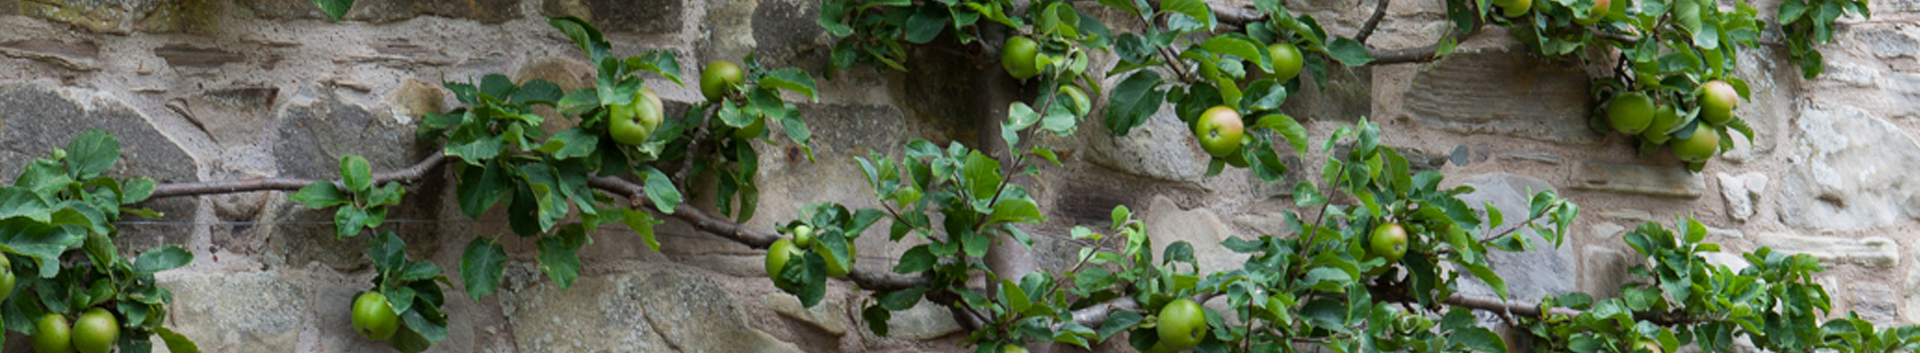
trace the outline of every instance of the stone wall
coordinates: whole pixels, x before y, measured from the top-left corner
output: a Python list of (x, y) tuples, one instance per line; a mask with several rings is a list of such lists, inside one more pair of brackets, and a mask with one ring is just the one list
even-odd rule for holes
[[(437, 83), (497, 73), (579, 87), (593, 77), (583, 55), (543, 19), (566, 14), (587, 18), (607, 32), (619, 56), (654, 48), (670, 50), (690, 72), (709, 60), (735, 60), (754, 52), (769, 64), (825, 73), (830, 40), (814, 22), (815, 0), (361, 0), (342, 23), (329, 22), (306, 0), (0, 0), (0, 180), (10, 180), (24, 162), (88, 128), (112, 130), (127, 147), (117, 173), (180, 182), (269, 177), (334, 178), (340, 155), (364, 154), (379, 171), (405, 167), (438, 147), (413, 138), (418, 115), (456, 104)], [(1519, 298), (1571, 291), (1611, 293), (1635, 258), (1619, 235), (1636, 224), (1692, 213), (1713, 229), (1708, 239), (1738, 252), (1765, 246), (1817, 255), (1830, 270), (1821, 276), (1839, 310), (1855, 310), (1876, 323), (1920, 322), (1920, 257), (1904, 256), (1920, 245), (1920, 186), (1907, 176), (1920, 168), (1920, 104), (1920, 27), (1913, 26), (1914, 1), (1876, 1), (1874, 20), (1843, 19), (1825, 76), (1805, 81), (1775, 49), (1750, 50), (1737, 74), (1753, 85), (1756, 99), (1738, 111), (1760, 134), (1695, 175), (1670, 156), (1637, 156), (1624, 136), (1594, 134), (1586, 128), (1588, 69), (1535, 57), (1497, 30), (1482, 34), (1439, 62), (1335, 70), (1327, 86), (1296, 93), (1285, 108), (1321, 138), (1364, 115), (1383, 125), (1386, 144), (1400, 148), (1421, 168), (1445, 171), (1450, 185), (1476, 185), (1468, 201), (1516, 209), (1528, 190), (1556, 189), (1584, 208), (1568, 246), (1495, 258)], [(763, 278), (760, 252), (671, 222), (662, 228), (662, 249), (651, 252), (626, 228), (604, 227), (582, 254), (587, 269), (570, 290), (559, 291), (532, 266), (532, 242), (503, 236), (512, 257), (502, 292), (477, 301), (450, 294), (451, 334), (437, 352), (952, 352), (960, 329), (942, 309), (924, 306), (893, 318), (893, 337), (876, 337), (856, 318), (864, 296), (849, 283), (834, 281), (822, 306), (806, 309)], [(165, 220), (124, 224), (121, 246), (135, 251), (165, 243), (185, 244), (197, 262), (159, 276), (177, 295), (170, 324), (213, 352), (377, 352), (385, 347), (350, 333), (349, 298), (373, 277), (363, 237), (335, 241), (327, 214), (288, 202), (282, 192), (152, 200)], [(1266, 185), (1240, 170), (1204, 179), (1205, 156), (1178, 120), (1165, 111), (1127, 137), (1108, 137), (1093, 121), (1074, 137), (1041, 139), (1061, 151), (1065, 163), (1028, 182), (1051, 220), (1033, 228), (1044, 269), (1079, 245), (1058, 236), (1071, 226), (1103, 224), (1111, 207), (1125, 204), (1141, 214), (1158, 244), (1190, 240), (1208, 268), (1232, 267), (1239, 260), (1215, 244), (1229, 236), (1281, 233), (1281, 213), (1291, 209), (1290, 188)], [(763, 230), (817, 201), (874, 206), (852, 156), (894, 151), (907, 140), (976, 141), (974, 108), (963, 100), (979, 75), (998, 75), (998, 68), (974, 68), (950, 50), (918, 50), (912, 74), (861, 68), (822, 78), (820, 101), (801, 107), (816, 137), (814, 162), (793, 153), (762, 153), (762, 207), (750, 226)], [(413, 253), (454, 269), (470, 238), (499, 233), (500, 215), (471, 220), (459, 212), (443, 176), (413, 187), (394, 219)], [(1397, 1), (1372, 44), (1392, 49), (1430, 44), (1446, 29), (1440, 1)], [(1334, 33), (1353, 33), (1373, 1), (1292, 0), (1295, 10), (1313, 14)], [(884, 271), (904, 247), (871, 235), (860, 240), (862, 269)], [(700, 99), (696, 89), (649, 80), (675, 110)], [(3, 350), (27, 351), (16, 335)]]

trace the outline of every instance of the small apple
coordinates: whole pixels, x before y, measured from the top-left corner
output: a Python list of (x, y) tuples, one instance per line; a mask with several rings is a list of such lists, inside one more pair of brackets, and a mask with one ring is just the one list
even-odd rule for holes
[(1038, 43), (1030, 38), (1021, 36), (1007, 38), (1001, 50), (1001, 62), (1004, 70), (1011, 76), (1017, 79), (1024, 80), (1038, 75), (1042, 71), (1035, 61), (1038, 54)]
[(1609, 120), (1615, 130), (1628, 134), (1639, 134), (1647, 128), (1653, 119), (1655, 107), (1654, 101), (1645, 94), (1637, 92), (1630, 92), (1615, 96), (1609, 102), (1607, 109)]
[(1230, 107), (1222, 106), (1215, 106), (1203, 112), (1194, 126), (1194, 132), (1204, 150), (1216, 157), (1227, 157), (1241, 150), (1242, 138), (1244, 134), (1244, 127), (1240, 114)]
[(1197, 346), (1205, 336), (1208, 330), (1204, 312), (1199, 304), (1188, 299), (1176, 299), (1165, 305), (1158, 314), (1159, 319), (1156, 329), (1162, 345), (1174, 351), (1186, 350)]
[(1703, 84), (1703, 92), (1699, 99), (1701, 111), (1700, 116), (1704, 121), (1715, 126), (1723, 126), (1733, 117), (1732, 110), (1738, 107), (1740, 100), (1737, 90), (1731, 85), (1723, 81), (1715, 80)]
[(102, 308), (95, 307), (86, 311), (75, 321), (71, 333), (72, 345), (79, 353), (108, 353), (116, 345), (120, 332), (120, 325), (114, 315)]
[(392, 336), (397, 330), (399, 326), (399, 318), (390, 306), (386, 298), (381, 292), (375, 290), (365, 292), (358, 297), (352, 307), (352, 324), (355, 331), (364, 337), (378, 341), (383, 341)]
[(1576, 18), (1574, 22), (1581, 25), (1594, 25), (1607, 16), (1611, 7), (1611, 0), (1596, 0), (1594, 5), (1590, 8), (1585, 18)]
[(716, 61), (709, 64), (702, 73), (700, 82), (701, 90), (708, 102), (719, 102), (735, 91), (738, 86), (745, 83), (744, 72), (735, 64), (725, 61)]
[(70, 353), (74, 352), (71, 340), (71, 327), (65, 317), (56, 313), (49, 313), (42, 316), (36, 324), (36, 332), (29, 337), (32, 348), (38, 353)]
[(661, 123), (664, 112), (663, 103), (655, 92), (649, 88), (644, 88), (635, 94), (631, 102), (625, 105), (614, 106), (611, 110), (609, 133), (616, 142), (627, 145), (638, 145), (646, 142)]
[(1274, 69), (1274, 77), (1280, 82), (1287, 82), (1298, 76), (1304, 63), (1304, 58), (1302, 54), (1296, 46), (1287, 42), (1281, 42), (1269, 45), (1269, 51), (1272, 58)]

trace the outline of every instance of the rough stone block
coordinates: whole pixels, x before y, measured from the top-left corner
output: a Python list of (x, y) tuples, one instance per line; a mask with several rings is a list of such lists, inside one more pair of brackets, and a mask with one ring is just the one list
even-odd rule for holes
[[(1567, 293), (1575, 290), (1575, 280), (1580, 277), (1575, 271), (1575, 258), (1570, 247), (1542, 247), (1523, 252), (1491, 252), (1486, 256), (1490, 267), (1506, 281), (1510, 297), (1535, 300), (1543, 296)], [(1553, 190), (1552, 186), (1543, 180), (1505, 173), (1491, 173), (1474, 176), (1464, 181), (1463, 185), (1472, 186), (1476, 191), (1459, 196), (1460, 200), (1477, 209), (1489, 203), (1508, 215), (1521, 214), (1527, 209), (1532, 193)], [(1493, 297), (1491, 289), (1475, 280), (1466, 279), (1461, 287), (1463, 293), (1479, 294), (1485, 297)], [(1505, 224), (1491, 226), (1496, 228), (1516, 225), (1526, 221), (1523, 217), (1508, 216)], [(1532, 232), (1522, 231), (1535, 244), (1552, 244)]]
[(1456, 53), (1422, 68), (1414, 77), (1405, 99), (1407, 112), (1420, 124), (1432, 128), (1466, 134), (1498, 134), (1562, 144), (1590, 145), (1599, 143), (1603, 136), (1592, 132), (1587, 123), (1590, 112), (1589, 80), (1580, 68), (1545, 61), (1518, 46), (1492, 50)]
[(1166, 105), (1149, 118), (1147, 123), (1135, 129), (1125, 136), (1112, 136), (1099, 130), (1087, 131), (1086, 149), (1089, 161), (1122, 172), (1165, 181), (1199, 181), (1204, 174), (1211, 159), (1198, 145), (1187, 125), (1176, 116), (1172, 105)]
[[(520, 17), (518, 0), (508, 0), (446, 1), (430, 0), (360, 0), (348, 11), (343, 20), (381, 23), (400, 21), (422, 16), (437, 16), (475, 20), (487, 24), (497, 24)], [(327, 17), (311, 1), (241, 0), (240, 4), (253, 12), (255, 16), (266, 19), (322, 19)]]
[(167, 103), (170, 109), (189, 120), (204, 131), (223, 147), (232, 148), (256, 144), (270, 122), (270, 112), (279, 90), (272, 87), (237, 87), (212, 90), (176, 99)]
[(206, 48), (188, 44), (170, 44), (153, 49), (154, 55), (165, 59), (170, 66), (206, 69), (219, 67), (226, 64), (246, 61), (247, 57), (244, 54), (219, 48)]
[(1656, 166), (1589, 161), (1582, 161), (1572, 164), (1568, 175), (1570, 187), (1574, 189), (1670, 197), (1697, 198), (1706, 190), (1704, 179), (1688, 171), (1682, 166)]
[(1840, 231), (1886, 227), (1920, 217), (1920, 183), (1911, 183), (1911, 176), (1920, 173), (1920, 146), (1898, 126), (1875, 116), (1871, 112), (1850, 106), (1828, 108), (1808, 106), (1802, 109), (1799, 118), (1794, 120), (1794, 138), (1788, 148), (1787, 171), (1781, 182), (1781, 193), (1777, 200), (1782, 221), (1788, 225), (1808, 229), (1831, 229)]
[(380, 119), (366, 108), (340, 100), (330, 88), (309, 86), (296, 93), (274, 119), (278, 124), (273, 152), (280, 174), (284, 176), (323, 179), (333, 179), (339, 177), (339, 159), (347, 155), (361, 155), (369, 161), (374, 171), (391, 171), (410, 166), (425, 156), (431, 146), (416, 137), (414, 126), (392, 119)]
[(1728, 215), (1737, 221), (1744, 222), (1755, 214), (1754, 203), (1764, 193), (1769, 179), (1763, 174), (1756, 172), (1751, 172), (1737, 176), (1725, 173), (1718, 173), (1717, 177), (1721, 185), (1721, 193), (1727, 204)]
[(1235, 253), (1221, 245), (1222, 241), (1235, 236), (1232, 228), (1226, 225), (1213, 210), (1205, 208), (1183, 209), (1166, 196), (1156, 196), (1140, 217), (1147, 226), (1153, 245), (1152, 252), (1158, 259), (1168, 246), (1179, 241), (1185, 241), (1191, 245), (1201, 273), (1209, 273), (1240, 268), (1249, 255)]
[(169, 315), (168, 326), (197, 342), (199, 346), (214, 351), (239, 351), (243, 350), (269, 352), (294, 352), (302, 330), (309, 324), (305, 319), (311, 302), (306, 287), (267, 272), (216, 273), (201, 273), (158, 276), (159, 284), (174, 292), (173, 312)]
[[(0, 83), (0, 142), (0, 162), (0, 179), (11, 184), (31, 159), (47, 157), (53, 147), (64, 148), (73, 137), (87, 130), (98, 129), (113, 133), (121, 144), (121, 159), (108, 174), (119, 177), (146, 176), (160, 183), (198, 181), (196, 164), (191, 155), (153, 125), (150, 119), (113, 94), (79, 88), (57, 88), (33, 83)], [(115, 238), (116, 245), (126, 254), (134, 254), (162, 244), (178, 244), (186, 242), (189, 234), (174, 226), (137, 224), (119, 226), (121, 236)], [(165, 214), (164, 221), (188, 221), (196, 219), (198, 209), (188, 197), (151, 200), (135, 207), (148, 207)]]
[(1615, 296), (1620, 286), (1634, 279), (1627, 270), (1636, 264), (1631, 251), (1622, 251), (1611, 248), (1594, 246), (1586, 248), (1584, 252), (1584, 260), (1581, 270), (1583, 279), (1581, 288), (1587, 293), (1594, 295), (1596, 299), (1605, 299)]
[(846, 316), (848, 312), (845, 306), (841, 301), (829, 298), (811, 308), (806, 308), (797, 298), (792, 295), (782, 292), (765, 294), (761, 296), (761, 303), (783, 316), (806, 323), (825, 332), (835, 336), (846, 335), (848, 324)]
[(83, 71), (91, 71), (99, 69), (101, 65), (98, 46), (90, 41), (68, 42), (49, 39), (23, 39), (0, 42), (0, 55), (37, 60), (60, 66), (70, 70)]
[(1804, 236), (1789, 233), (1767, 232), (1760, 235), (1756, 240), (1756, 244), (1789, 253), (1802, 253), (1810, 255), (1827, 265), (1852, 264), (1875, 268), (1891, 268), (1900, 261), (1899, 245), (1891, 239), (1880, 237), (1869, 237), (1861, 239), (1853, 239), (1830, 237)]
[(1889, 326), (1899, 324), (1898, 299), (1888, 284), (1872, 282), (1854, 282), (1851, 295), (1851, 307), (1860, 317), (1876, 324)]
[(685, 4), (685, 0), (641, 0), (637, 1), (615, 0), (546, 0), (542, 6), (542, 12), (548, 17), (567, 16), (576, 16), (586, 20), (604, 32), (613, 33), (658, 34), (676, 32), (681, 28)]

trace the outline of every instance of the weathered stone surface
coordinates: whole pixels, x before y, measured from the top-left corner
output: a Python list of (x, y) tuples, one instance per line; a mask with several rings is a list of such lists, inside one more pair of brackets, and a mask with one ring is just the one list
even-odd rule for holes
[[(549, 283), (542, 283), (520, 290), (503, 291), (500, 295), (508, 322), (512, 324), (514, 343), (519, 350), (528, 352), (571, 351), (674, 352), (673, 346), (657, 333), (652, 322), (646, 319), (647, 311), (640, 301), (646, 298), (638, 287), (648, 274), (621, 274), (602, 277), (583, 277), (572, 283), (569, 289), (561, 290)], [(732, 302), (723, 294), (711, 300)]]
[[(1495, 251), (1487, 255), (1489, 266), (1506, 281), (1511, 298), (1537, 299), (1545, 295), (1562, 294), (1576, 290), (1575, 281), (1579, 276), (1575, 271), (1575, 258), (1570, 247), (1555, 247), (1542, 246), (1532, 250), (1516, 253)], [(1545, 180), (1505, 173), (1489, 173), (1468, 178), (1463, 184), (1475, 188), (1474, 192), (1458, 196), (1460, 200), (1477, 209), (1489, 203), (1509, 215), (1520, 213), (1527, 209), (1532, 193), (1554, 190)], [(1471, 284), (1462, 284), (1462, 291), (1491, 297), (1494, 293), (1483, 284), (1470, 280)], [(1496, 228), (1516, 225), (1526, 221), (1523, 217), (1506, 217), (1504, 225), (1490, 225)], [(1523, 231), (1533, 244), (1551, 244), (1533, 233)]]
[(139, 30), (146, 32), (182, 32), (196, 34), (208, 34), (218, 32), (228, 1), (220, 0), (166, 0), (153, 2), (153, 7), (142, 14), (143, 18), (137, 23)]
[(1728, 215), (1737, 221), (1744, 222), (1755, 214), (1754, 204), (1764, 193), (1769, 179), (1763, 174), (1755, 172), (1751, 172), (1738, 176), (1722, 173), (1716, 175), (1721, 185), (1721, 193), (1727, 204)]
[[(888, 337), (921, 340), (936, 338), (964, 330), (955, 320), (950, 311), (946, 308), (928, 301), (922, 301), (907, 310), (894, 312), (887, 322), (889, 330)], [(862, 331), (871, 336), (871, 332), (865, 325), (861, 325)]]
[(757, 57), (766, 62), (786, 66), (800, 67), (811, 72), (828, 72), (833, 42), (818, 23), (820, 1), (766, 1), (755, 12), (753, 22), (755, 41), (759, 43), (780, 43), (761, 48), (756, 51)]
[(1571, 165), (1568, 175), (1570, 187), (1574, 189), (1670, 197), (1696, 198), (1700, 196), (1706, 188), (1704, 179), (1686, 170), (1684, 166), (1657, 166), (1589, 161), (1580, 161)]
[(1597, 144), (1603, 138), (1586, 127), (1590, 104), (1589, 81), (1580, 69), (1537, 58), (1522, 47), (1513, 46), (1490, 50), (1456, 53), (1420, 69), (1414, 78), (1405, 99), (1407, 111), (1417, 122), (1426, 127), (1467, 134), (1498, 134), (1564, 144)]
[[(87, 130), (103, 130), (113, 134), (121, 144), (120, 159), (109, 174), (116, 176), (147, 176), (160, 183), (197, 181), (197, 167), (192, 157), (169, 137), (154, 128), (148, 118), (120, 98), (108, 93), (79, 88), (58, 88), (32, 83), (0, 83), (0, 142), (0, 172), (0, 179), (10, 183), (31, 159), (47, 157), (53, 148), (65, 148), (73, 137)], [(160, 245), (185, 243), (189, 234), (178, 227), (157, 225), (124, 225), (118, 228), (122, 235), (115, 239), (116, 245), (128, 255)], [(194, 220), (199, 211), (191, 199), (159, 199), (141, 204), (167, 215), (166, 221)]]
[(1880, 325), (1889, 325), (1898, 323), (1898, 299), (1888, 284), (1866, 281), (1854, 282), (1851, 295), (1851, 306), (1853, 311), (1859, 314), (1861, 318)]
[(168, 103), (168, 107), (189, 120), (208, 134), (223, 147), (231, 148), (256, 144), (271, 120), (270, 112), (279, 90), (271, 87), (239, 87), (213, 90), (176, 99)]
[(176, 67), (204, 68), (214, 68), (231, 63), (243, 62), (247, 59), (244, 54), (219, 48), (208, 48), (200, 47), (189, 44), (171, 44), (153, 49), (153, 54), (166, 60), (168, 65)]
[(603, 31), (613, 33), (619, 32), (645, 34), (658, 34), (679, 31), (682, 22), (685, 0), (646, 0), (634, 1), (612, 0), (546, 0), (542, 7), (542, 11), (547, 17), (576, 16), (586, 20)]
[(158, 276), (159, 284), (175, 293), (167, 326), (196, 341), (204, 351), (221, 352), (259, 351), (264, 352), (293, 352), (304, 326), (310, 299), (304, 286), (267, 272), (243, 272), (239, 273), (201, 273)]
[(61, 66), (71, 70), (90, 71), (99, 69), (101, 65), (99, 58), (99, 47), (91, 42), (69, 42), (47, 39), (24, 39), (0, 42), (0, 55), (38, 60)]
[[(339, 239), (332, 223), (335, 213), (334, 209), (316, 210), (292, 202), (276, 201), (273, 210), (263, 214), (261, 218), (274, 221), (266, 229), (268, 236), (265, 240), (263, 262), (272, 267), (300, 267), (316, 263), (338, 271), (348, 272), (371, 267), (372, 263), (364, 250), (372, 237), (364, 235)], [(229, 249), (229, 251), (241, 251), (244, 249)], [(248, 244), (232, 244), (244, 246)]]
[(1792, 253), (1803, 253), (1813, 256), (1826, 265), (1852, 264), (1876, 268), (1890, 268), (1900, 261), (1899, 245), (1891, 239), (1880, 237), (1869, 237), (1861, 239), (1852, 239), (1832, 237), (1806, 236), (1785, 233), (1768, 232), (1760, 234), (1756, 241), (1757, 245), (1769, 247), (1777, 251)]
[(1611, 239), (1625, 233), (1629, 228), (1609, 222), (1595, 222), (1589, 229), (1589, 236), (1597, 240)]
[(720, 0), (707, 2), (707, 10), (700, 24), (700, 29), (706, 36), (700, 44), (699, 53), (702, 62), (717, 60), (737, 61), (760, 46), (754, 35), (754, 14), (760, 5), (760, 0)]
[(137, 11), (128, 2), (109, 0), (26, 0), (20, 3), (20, 12), (25, 15), (56, 22), (64, 23), (96, 32), (109, 33), (127, 33), (127, 23), (131, 21)]
[[(437, 16), (475, 20), (487, 24), (497, 24), (520, 17), (520, 7), (516, 0), (439, 1), (434, 0), (359, 0), (346, 14), (343, 20), (381, 23), (405, 20), (421, 16)], [(292, 2), (268, 0), (240, 0), (241, 5), (252, 11), (255, 16), (267, 19), (321, 19), (327, 17), (311, 2)]]
[(294, 94), (275, 119), (278, 125), (273, 153), (281, 175), (309, 178), (330, 179), (339, 177), (339, 159), (346, 155), (361, 155), (369, 161), (373, 170), (382, 171), (396, 170), (412, 165), (425, 155), (427, 146), (415, 136), (414, 126), (391, 119), (380, 119), (366, 108), (342, 101), (330, 88), (309, 86)]
[(834, 336), (846, 335), (848, 323), (845, 317), (848, 312), (845, 307), (839, 300), (829, 299), (825, 300), (811, 308), (805, 307), (795, 296), (784, 293), (771, 293), (761, 295), (761, 303), (785, 317), (804, 322)]
[(1912, 183), (1911, 176), (1920, 173), (1920, 147), (1897, 126), (1876, 117), (1870, 112), (1850, 105), (1831, 108), (1808, 107), (1801, 110), (1787, 155), (1788, 169), (1781, 183), (1781, 194), (1777, 199), (1783, 223), (1800, 228), (1846, 230), (1880, 228), (1920, 217), (1920, 184)]
[(1090, 162), (1127, 173), (1167, 181), (1198, 181), (1204, 174), (1211, 159), (1198, 145), (1187, 125), (1175, 115), (1173, 107), (1169, 105), (1163, 107), (1144, 124), (1124, 136), (1114, 136), (1096, 131), (1087, 134), (1085, 150)]
[(1727, 266), (1731, 272), (1737, 273), (1742, 270), (1752, 266), (1742, 256), (1735, 254), (1723, 252), (1709, 252), (1700, 254), (1703, 259), (1708, 263), (1714, 265)]
[[(1327, 69), (1327, 81), (1325, 87), (1321, 87), (1317, 79), (1313, 78), (1310, 70), (1303, 70), (1299, 79), (1301, 83), (1301, 90), (1288, 92), (1288, 97), (1279, 109), (1300, 120), (1305, 124), (1310, 124), (1311, 120), (1326, 119), (1349, 122), (1356, 122), (1360, 117), (1372, 115), (1373, 109), (1372, 67), (1353, 68), (1342, 65), (1329, 65)], [(1282, 147), (1283, 155), (1291, 147)]]
[(1902, 317), (1910, 322), (1915, 321), (1920, 321), (1920, 313), (1916, 313), (1920, 308), (1920, 266), (1910, 265), (1905, 280), (1906, 289), (1903, 294), (1907, 309)]
[(1624, 251), (1606, 247), (1595, 246), (1584, 249), (1584, 260), (1581, 270), (1582, 276), (1581, 287), (1587, 293), (1594, 295), (1598, 299), (1610, 298), (1617, 294), (1620, 286), (1635, 279), (1627, 272), (1631, 267), (1638, 264), (1631, 255), (1632, 251)]
[(668, 272), (654, 274), (637, 283), (635, 300), (645, 307), (647, 319), (667, 342), (683, 351), (746, 352), (801, 352), (793, 344), (777, 340), (763, 332), (747, 325), (739, 306), (725, 290), (703, 278), (690, 278)]
[(1178, 241), (1185, 241), (1191, 245), (1201, 274), (1240, 268), (1248, 255), (1235, 253), (1220, 244), (1228, 238), (1235, 236), (1233, 230), (1225, 224), (1213, 210), (1205, 208), (1183, 209), (1166, 196), (1156, 196), (1140, 218), (1147, 226), (1153, 245), (1152, 253), (1158, 258), (1164, 252), (1166, 247)]

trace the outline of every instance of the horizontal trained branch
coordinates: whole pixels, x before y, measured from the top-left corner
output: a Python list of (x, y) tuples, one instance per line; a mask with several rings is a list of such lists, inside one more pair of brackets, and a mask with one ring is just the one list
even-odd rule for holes
[[(155, 187), (152, 198), (179, 197), (264, 191), (294, 191), (323, 180), (278, 177), (204, 182), (159, 184)], [(717, 218), (686, 204), (680, 204), (671, 216), (686, 222), (698, 229), (758, 249), (765, 249), (781, 237), (777, 234), (757, 231), (740, 224)], [(861, 288), (873, 290), (894, 290), (915, 287), (929, 282), (926, 278), (902, 276), (889, 273), (876, 273), (855, 268), (850, 272), (848, 278)], [(372, 175), (374, 184), (397, 182), (410, 184), (421, 180), (447, 160), (443, 153), (434, 153), (405, 169)], [(620, 195), (634, 201), (633, 207), (650, 207), (651, 203), (640, 185), (615, 177), (600, 177), (588, 180), (591, 187)], [(342, 180), (332, 180), (337, 186), (342, 184)]]

